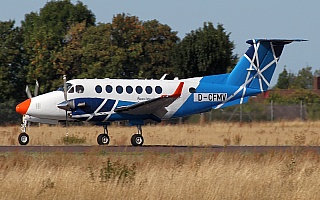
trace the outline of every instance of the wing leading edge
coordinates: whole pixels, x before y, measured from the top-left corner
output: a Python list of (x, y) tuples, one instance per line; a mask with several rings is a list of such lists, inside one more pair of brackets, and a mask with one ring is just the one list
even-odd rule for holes
[(184, 82), (180, 82), (180, 83), (173, 94), (169, 95), (163, 95), (157, 98), (137, 103), (127, 106), (123, 106), (115, 109), (114, 111), (118, 113), (123, 113), (133, 115), (146, 115), (151, 114), (149, 115), (154, 115), (159, 118), (163, 117), (167, 112), (166, 107), (173, 103), (176, 99), (180, 97), (183, 89)]

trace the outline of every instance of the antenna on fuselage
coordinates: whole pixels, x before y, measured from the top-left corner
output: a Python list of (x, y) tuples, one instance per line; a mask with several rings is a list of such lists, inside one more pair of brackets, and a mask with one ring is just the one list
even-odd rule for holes
[(165, 80), (165, 79), (168, 74), (164, 74), (160, 79), (161, 80)]

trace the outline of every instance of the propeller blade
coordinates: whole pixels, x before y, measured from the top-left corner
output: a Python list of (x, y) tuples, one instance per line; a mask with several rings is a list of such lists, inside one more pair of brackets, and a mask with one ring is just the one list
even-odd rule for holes
[(37, 80), (36, 81), (34, 93), (34, 96), (38, 96), (39, 86), (39, 84)]
[(27, 84), (26, 89), (26, 93), (28, 98), (32, 98), (32, 95), (28, 86)]
[[(64, 95), (65, 101), (67, 102), (67, 106), (68, 108), (67, 93), (67, 88), (66, 79), (67, 79), (66, 75), (63, 75), (64, 89)], [(66, 114), (65, 116), (66, 122), (66, 135), (68, 138), (68, 112), (66, 108), (66, 112), (65, 110)]]
[(63, 76), (64, 86), (64, 96), (66, 102), (67, 100), (67, 90), (66, 79), (66, 75)]

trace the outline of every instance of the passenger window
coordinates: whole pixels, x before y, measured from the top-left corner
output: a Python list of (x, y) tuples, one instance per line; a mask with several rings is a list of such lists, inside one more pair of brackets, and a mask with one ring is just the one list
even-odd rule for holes
[(113, 89), (111, 85), (107, 85), (106, 87), (106, 91), (107, 93), (111, 93)]
[(84, 87), (81, 85), (76, 85), (76, 92), (79, 93), (83, 93), (84, 91)]
[(162, 88), (160, 86), (156, 86), (155, 89), (155, 90), (157, 94), (161, 94), (162, 92)]
[(137, 86), (136, 88), (136, 92), (139, 94), (143, 93), (142, 92), (142, 87), (141, 86)]
[(98, 84), (95, 88), (95, 90), (97, 93), (101, 93), (102, 91), (102, 87), (99, 85)]
[(190, 87), (189, 90), (190, 93), (195, 93), (196, 91), (196, 89), (192, 87)]
[(146, 86), (146, 88), (145, 89), (147, 94), (151, 94), (152, 93), (152, 89), (151, 86)]
[(133, 88), (131, 86), (127, 86), (126, 88), (126, 92), (129, 94), (131, 94), (133, 92)]
[(118, 94), (122, 94), (123, 90), (123, 87), (122, 86), (118, 86), (117, 85), (116, 90)]

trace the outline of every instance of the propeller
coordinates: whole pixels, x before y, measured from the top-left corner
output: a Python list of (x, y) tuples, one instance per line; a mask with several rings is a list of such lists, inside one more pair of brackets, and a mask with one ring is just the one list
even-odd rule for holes
[(34, 92), (34, 96), (38, 96), (39, 86), (39, 84), (37, 80), (36, 80)]
[[(26, 128), (30, 125), (29, 120), (28, 122), (25, 118), (25, 115), (23, 115), (22, 118), (21, 131), (25, 133), (26, 132)], [(39, 84), (37, 80), (36, 81), (34, 91), (34, 96), (35, 98), (38, 94), (39, 88)], [(26, 91), (25, 89), (28, 98), (31, 99), (32, 97), (31, 91), (30, 90), (27, 84), (26, 89)]]
[[(37, 80), (36, 81), (34, 91), (34, 96), (37, 96), (38, 94), (39, 88), (39, 84)], [(32, 98), (32, 95), (28, 86), (27, 84), (26, 89), (26, 91), (25, 89), (28, 98)]]
[[(64, 90), (64, 98), (66, 102), (66, 103), (68, 107), (67, 92), (67, 86), (66, 82), (67, 80), (67, 76), (65, 75), (63, 75), (63, 80), (64, 86), (63, 84)], [(66, 109), (65, 114), (66, 112), (65, 116), (66, 124), (66, 137), (68, 137), (68, 109)]]
[(26, 88), (26, 92), (27, 96), (29, 99), (32, 98), (32, 95), (28, 86), (27, 84)]
[(64, 89), (64, 98), (66, 102), (67, 100), (67, 88), (66, 79), (67, 79), (66, 75), (63, 75)]

